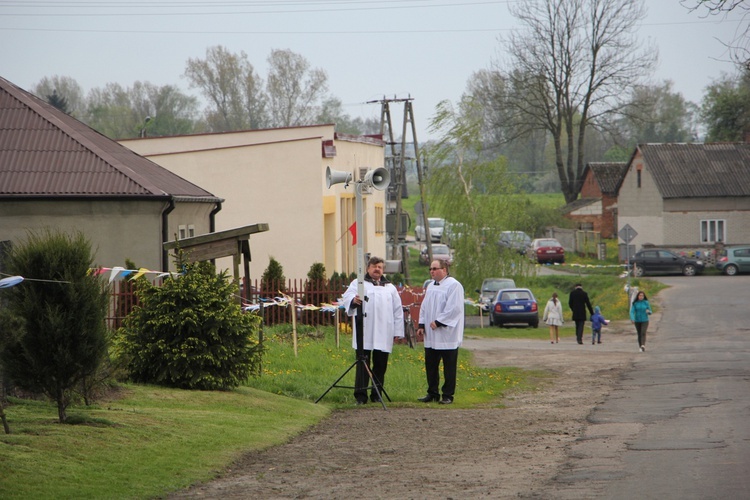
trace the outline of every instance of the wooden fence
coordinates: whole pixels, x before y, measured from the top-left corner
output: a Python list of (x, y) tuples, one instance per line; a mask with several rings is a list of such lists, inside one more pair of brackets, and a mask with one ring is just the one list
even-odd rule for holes
[[(334, 325), (336, 320), (335, 310), (323, 306), (335, 304), (341, 297), (349, 284), (324, 280), (318, 283), (307, 280), (290, 279), (285, 282), (266, 285), (257, 280), (251, 280), (250, 287), (245, 286), (245, 279), (240, 288), (240, 298), (244, 309), (256, 306), (266, 325), (274, 325), (292, 322), (292, 310), (291, 303), (295, 304), (294, 309), (298, 323), (313, 325)], [(137, 303), (134, 282), (124, 281), (113, 282), (107, 324), (110, 329), (114, 330), (120, 327), (124, 318)], [(415, 288), (401, 287), (399, 291), (403, 305), (408, 308), (415, 325), (418, 321), (420, 305), (425, 291), (420, 287)], [(339, 322), (349, 322), (345, 314), (339, 314)]]

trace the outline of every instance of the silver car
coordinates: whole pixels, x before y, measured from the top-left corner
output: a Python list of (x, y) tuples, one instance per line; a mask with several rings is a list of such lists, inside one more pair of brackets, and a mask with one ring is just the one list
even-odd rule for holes
[(481, 309), (485, 312), (489, 312), (491, 306), (499, 290), (517, 287), (513, 279), (505, 278), (488, 278), (483, 280), (481, 287), (475, 291), (480, 294), (479, 301)]
[[(428, 218), (429, 233), (432, 242), (440, 242), (442, 238), (445, 225), (445, 220), (441, 218)], [(415, 237), (417, 241), (421, 241), (426, 240), (426, 232), (424, 227), (420, 221), (420, 224), (415, 227)]]

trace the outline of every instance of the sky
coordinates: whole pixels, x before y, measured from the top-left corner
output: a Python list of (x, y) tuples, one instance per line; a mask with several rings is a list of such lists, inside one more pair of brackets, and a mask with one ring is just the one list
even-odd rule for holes
[[(0, 76), (28, 91), (45, 76), (72, 76), (86, 92), (111, 82), (127, 87), (138, 81), (177, 86), (185, 93), (198, 96), (183, 75), (188, 59), (205, 58), (207, 47), (222, 45), (233, 53), (245, 52), (258, 73), (264, 77), (267, 72), (266, 58), (273, 49), (288, 49), (306, 58), (313, 67), (327, 71), (330, 94), (341, 99), (346, 113), (353, 117), (380, 117), (380, 105), (368, 103), (386, 98), (412, 98), (418, 141), (434, 138), (428, 126), (439, 101), (459, 101), (473, 72), (492, 67), (493, 62), (505, 58), (499, 39), (520, 26), (508, 8), (524, 0), (485, 1), (455, 0), (99, 0), (0, 0)], [(735, 72), (724, 45), (741, 26), (740, 12), (732, 12), (729, 17), (692, 14), (677, 0), (647, 0), (648, 16), (638, 25), (637, 35), (644, 44), (658, 47), (660, 62), (651, 82), (673, 81), (675, 90), (688, 100), (699, 103), (705, 87), (722, 74)], [(395, 135), (400, 135), (403, 103), (391, 104)]]

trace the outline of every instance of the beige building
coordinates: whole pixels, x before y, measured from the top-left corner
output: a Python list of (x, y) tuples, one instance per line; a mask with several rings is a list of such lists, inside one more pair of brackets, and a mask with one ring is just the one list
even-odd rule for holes
[[(273, 256), (282, 266), (287, 278), (305, 278), (313, 263), (322, 262), (329, 276), (333, 271), (356, 272), (356, 246), (352, 245), (352, 237), (348, 229), (355, 221), (355, 185), (338, 184), (327, 189), (325, 175), (326, 168), (351, 173), (356, 181), (367, 171), (384, 165), (384, 142), (378, 138), (336, 134), (332, 124), (311, 126), (195, 135), (124, 140), (121, 144), (165, 168), (226, 200), (216, 216), (216, 231), (267, 222), (270, 231), (251, 237), (251, 278), (259, 278)], [(374, 190), (363, 196), (364, 236), (363, 247), (365, 252), (385, 257), (386, 245), (385, 222), (385, 191)], [(219, 269), (230, 268), (230, 262), (224, 259), (217, 262)]]
[(137, 266), (156, 271), (166, 271), (172, 263), (161, 245), (175, 233), (198, 234), (212, 231), (213, 219), (223, 200), (98, 133), (80, 122), (4, 79), (0, 78), (0, 251), (25, 239), (30, 231), (50, 229), (71, 233), (80, 230), (91, 243), (95, 254), (95, 265), (102, 267), (124, 266), (127, 258)]
[(627, 224), (638, 234), (631, 243), (637, 250), (646, 244), (670, 248), (686, 248), (706, 254), (719, 245), (750, 244), (750, 143), (685, 144), (641, 144), (634, 151), (621, 184), (617, 201), (619, 230)]

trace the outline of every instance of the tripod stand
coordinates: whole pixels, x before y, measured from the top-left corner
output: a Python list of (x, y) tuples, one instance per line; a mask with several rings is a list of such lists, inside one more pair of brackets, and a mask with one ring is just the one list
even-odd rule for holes
[[(361, 304), (357, 306), (357, 314), (355, 318), (356, 359), (342, 375), (314, 402), (318, 403), (333, 387), (361, 390), (366, 394), (368, 390), (374, 390), (384, 410), (387, 410), (383, 398), (384, 395), (391, 403), (390, 397), (382, 387), (378, 387), (379, 382), (370, 369), (367, 354), (365, 354), (363, 346), (363, 333), (364, 317)], [(355, 373), (355, 386), (347, 386), (337, 385), (354, 367), (358, 367)], [(367, 386), (368, 380), (371, 385)]]

